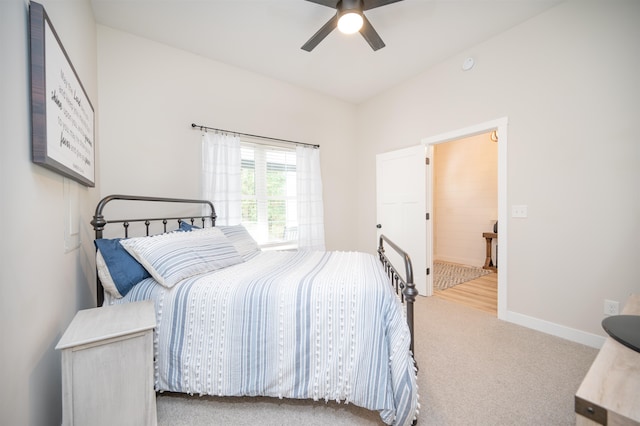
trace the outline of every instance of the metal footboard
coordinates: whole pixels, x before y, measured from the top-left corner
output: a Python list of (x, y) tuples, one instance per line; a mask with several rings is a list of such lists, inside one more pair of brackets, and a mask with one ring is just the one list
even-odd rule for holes
[[(409, 255), (396, 244), (384, 235), (380, 235), (379, 241), (378, 252), (381, 262), (395, 289), (396, 293), (400, 295), (402, 302), (405, 304), (407, 320), (410, 332), (411, 338), (410, 348), (413, 354), (414, 348), (414, 303), (417, 295), (419, 294), (414, 284), (412, 263)], [(385, 243), (404, 259), (405, 278), (403, 279), (398, 270), (391, 262), (385, 253)]]

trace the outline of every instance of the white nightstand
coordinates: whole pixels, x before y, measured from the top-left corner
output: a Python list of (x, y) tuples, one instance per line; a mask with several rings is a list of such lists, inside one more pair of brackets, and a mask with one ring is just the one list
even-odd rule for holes
[(120, 305), (109, 306), (79, 311), (70, 324), (56, 347), (62, 355), (63, 425), (157, 425), (157, 420), (154, 381), (153, 350), (153, 329), (156, 325), (154, 305), (151, 300)]

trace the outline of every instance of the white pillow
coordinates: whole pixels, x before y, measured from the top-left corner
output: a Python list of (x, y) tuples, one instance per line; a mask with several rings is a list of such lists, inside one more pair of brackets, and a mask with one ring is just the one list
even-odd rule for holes
[(143, 266), (159, 284), (169, 288), (186, 278), (240, 263), (244, 261), (222, 231), (214, 227), (202, 229), (195, 229), (190, 232), (175, 232), (153, 236), (121, 240), (120, 244)]

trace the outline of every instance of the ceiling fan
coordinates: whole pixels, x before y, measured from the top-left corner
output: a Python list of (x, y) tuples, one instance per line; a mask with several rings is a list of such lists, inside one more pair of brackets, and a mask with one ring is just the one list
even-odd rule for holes
[(306, 51), (310, 52), (330, 33), (337, 27), (341, 32), (349, 34), (354, 33), (359, 31), (374, 51), (384, 48), (385, 44), (366, 17), (363, 12), (372, 9), (394, 3), (403, 0), (306, 0), (311, 2), (336, 9), (337, 13), (308, 40), (301, 48)]

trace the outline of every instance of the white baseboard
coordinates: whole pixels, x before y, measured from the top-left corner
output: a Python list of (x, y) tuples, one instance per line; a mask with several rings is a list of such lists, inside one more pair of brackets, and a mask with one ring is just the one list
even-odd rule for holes
[(604, 343), (605, 337), (582, 331), (554, 323), (511, 311), (507, 311), (505, 319), (506, 321), (565, 339), (571, 341), (595, 348), (600, 349)]

